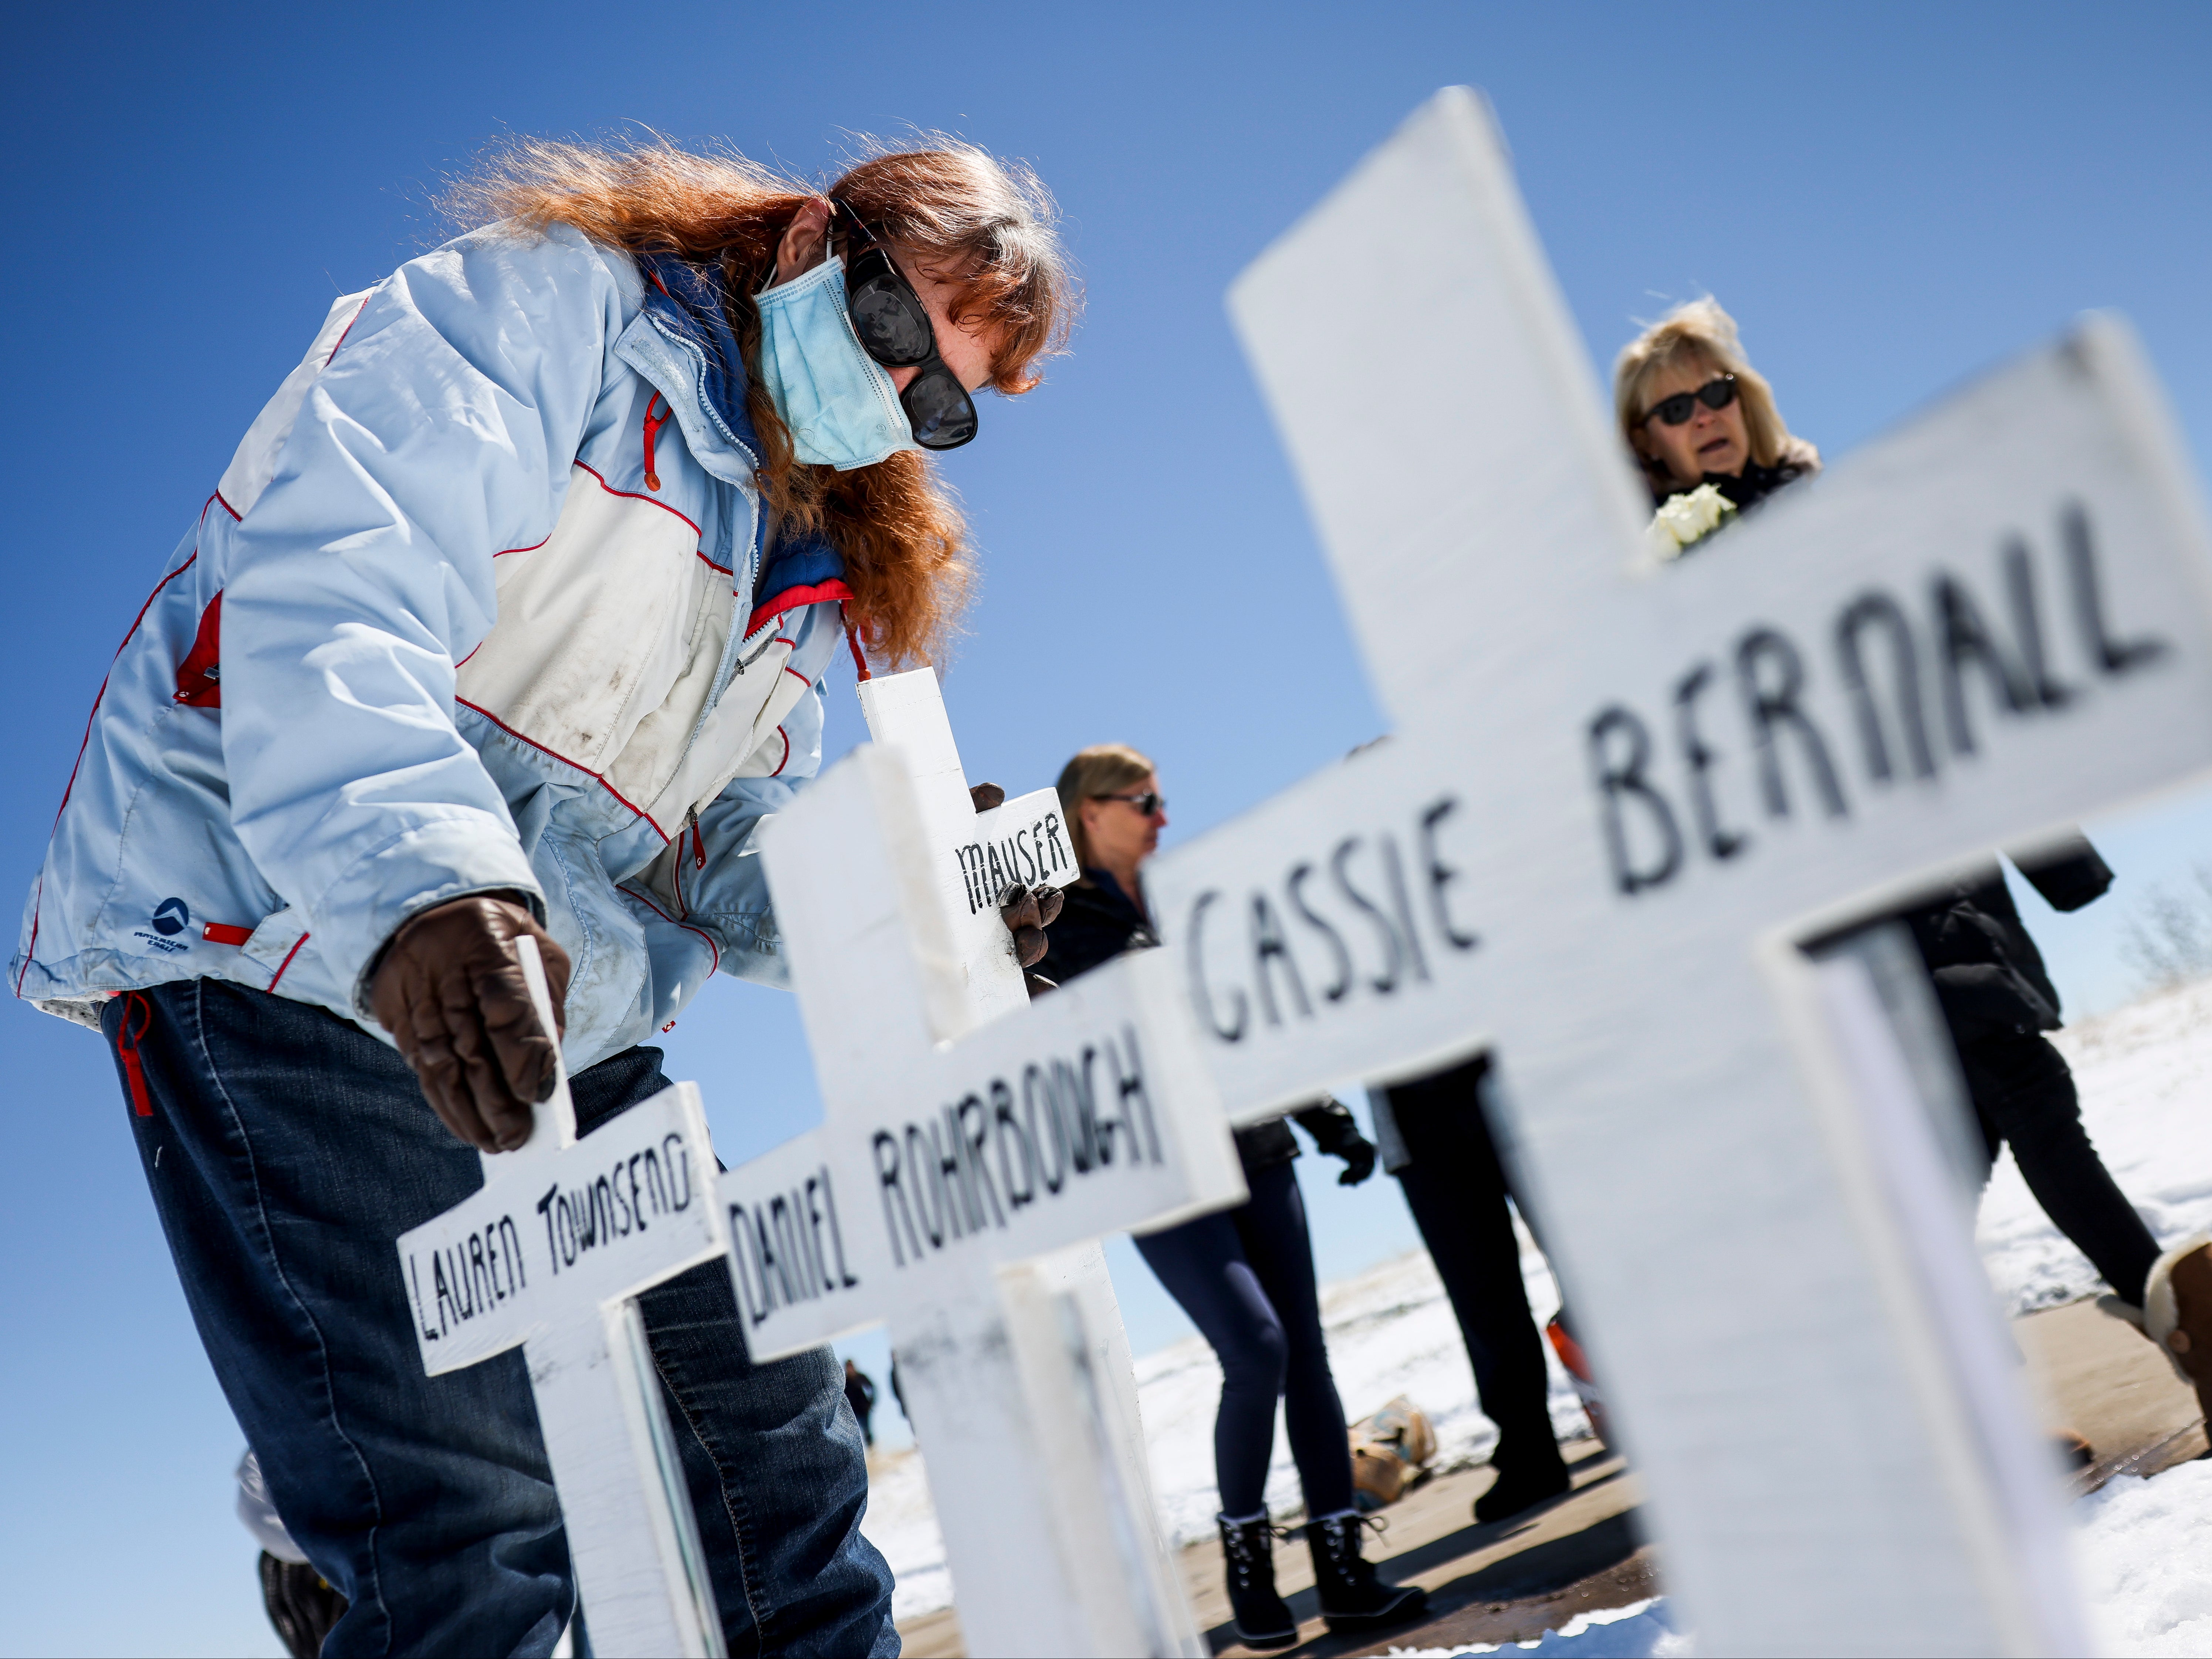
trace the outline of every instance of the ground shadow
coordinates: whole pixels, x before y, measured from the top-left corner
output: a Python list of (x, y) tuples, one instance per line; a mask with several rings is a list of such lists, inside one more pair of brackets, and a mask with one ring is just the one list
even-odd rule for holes
[[(1320, 1636), (1284, 1652), (1320, 1659), (1390, 1644), (1413, 1645), (1420, 1630), (1477, 1603), (1504, 1614), (1510, 1604), (1547, 1597), (1628, 1561), (1645, 1542), (1635, 1510), (1608, 1516), (1578, 1532), (1532, 1545), (1431, 1589), (1428, 1611), (1420, 1623), (1392, 1630)], [(1506, 1540), (1534, 1517), (1516, 1516), (1511, 1522), (1471, 1526), (1377, 1563), (1386, 1577), (1402, 1581)], [(1317, 1595), (1309, 1588), (1286, 1598), (1301, 1626), (1321, 1616)], [(1232, 1625), (1224, 1622), (1206, 1632), (1209, 1650), (1217, 1654), (1237, 1643)]]

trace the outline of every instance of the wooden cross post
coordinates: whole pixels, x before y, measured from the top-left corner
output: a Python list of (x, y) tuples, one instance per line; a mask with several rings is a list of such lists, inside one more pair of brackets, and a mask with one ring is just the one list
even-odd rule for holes
[(767, 829), (763, 852), (824, 1102), (824, 1124), (722, 1179), (740, 1307), (752, 1354), (770, 1359), (887, 1320), (945, 1545), (967, 1651), (978, 1655), (1203, 1654), (1153, 1504), (1127, 1342), (1096, 1240), (1119, 1228), (1165, 1223), (1243, 1199), (1241, 1170), (1167, 963), (1126, 957), (1030, 1006), (996, 905), (1011, 880), (1064, 884), (1077, 874), (1049, 789), (975, 813), (931, 671), (864, 683), (861, 696), (876, 739), (832, 769)]
[[(721, 1656), (726, 1650), (684, 1477), (635, 1296), (726, 1250), (722, 1216), (711, 1186), (716, 1165), (696, 1087), (678, 1083), (579, 1139), (565, 1064), (552, 1097), (538, 1109), (532, 1138), (516, 1152), (484, 1155), (485, 1185), (474, 1197), (398, 1239), (399, 1264), (413, 1304), (424, 1370), (434, 1376), (523, 1346), (594, 1651), (613, 1656)], [(553, 1030), (550, 997), (534, 939), (516, 941), (542, 1024)]]
[(2212, 568), (2199, 500), (2151, 376), (2123, 326), (2099, 319), (1964, 391), (1669, 567), (1644, 550), (1648, 509), (1475, 94), (1443, 92), (1244, 274), (1231, 311), (1297, 469), (1392, 738), (1152, 863), (1146, 884), (1231, 1116), (1242, 1119), (1344, 1078), (1401, 1079), (1495, 1044), (1505, 1131), (1649, 1492), (1668, 1573), (1704, 1653), (2083, 1651), (2051, 1470), (1897, 1030), (1859, 959), (1815, 960), (1802, 946), (1910, 902), (1936, 878), (2212, 767)]

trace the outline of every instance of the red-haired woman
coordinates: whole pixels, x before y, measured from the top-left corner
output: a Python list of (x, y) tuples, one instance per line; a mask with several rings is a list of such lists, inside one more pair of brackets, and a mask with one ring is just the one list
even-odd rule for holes
[[(554, 1040), (532, 1013), (511, 942), (532, 936), (548, 963), (583, 1133), (666, 1086), (647, 1036), (669, 1024), (714, 968), (776, 982), (784, 967), (751, 834), (819, 764), (823, 676), (847, 646), (891, 664), (926, 657), (958, 608), (969, 570), (961, 521), (921, 452), (968, 441), (979, 389), (1022, 392), (1067, 325), (1071, 294), (1041, 189), (977, 150), (950, 143), (864, 160), (819, 195), (733, 158), (536, 144), (517, 147), (462, 194), (478, 228), (339, 304), (252, 428), (133, 627), (98, 705), (12, 966), (18, 994), (106, 1034), (154, 1195), (205, 1346), (290, 1534), (348, 1604), (325, 1652), (548, 1653), (575, 1607), (569, 1560), (521, 1354), (426, 1379), (392, 1241), (477, 1190), (478, 1154), (520, 1146), (550, 1085)], [(893, 1653), (889, 1571), (857, 1529), (866, 1492), (860, 1438), (829, 1353), (749, 1365), (723, 1266), (709, 1263), (640, 1298), (732, 1651)]]

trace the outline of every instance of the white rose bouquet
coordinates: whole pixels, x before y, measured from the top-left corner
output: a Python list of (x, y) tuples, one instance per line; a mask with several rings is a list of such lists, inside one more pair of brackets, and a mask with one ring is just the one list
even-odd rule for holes
[(1739, 510), (1714, 484), (1705, 484), (1690, 492), (1672, 495), (1656, 510), (1646, 533), (1653, 556), (1663, 562), (1678, 558), (1683, 551), (1717, 530), (1735, 517)]

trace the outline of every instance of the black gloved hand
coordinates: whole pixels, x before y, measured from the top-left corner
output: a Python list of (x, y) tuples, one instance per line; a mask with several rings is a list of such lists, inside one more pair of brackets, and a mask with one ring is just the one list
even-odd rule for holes
[(570, 959), (521, 903), (483, 894), (436, 906), (411, 917), (391, 939), (371, 981), (371, 1006), (414, 1070), (436, 1115), (456, 1136), (483, 1152), (513, 1150), (526, 1141), (534, 1126), (533, 1105), (550, 1097), (556, 1079), (557, 1033), (549, 1036), (539, 1023), (513, 940), (526, 933), (538, 941), (557, 1027), (564, 1026), (563, 1006), (571, 969)]
[(1346, 1167), (1338, 1178), (1340, 1185), (1357, 1186), (1370, 1177), (1374, 1170), (1377, 1157), (1376, 1146), (1360, 1133), (1351, 1111), (1332, 1097), (1325, 1097), (1313, 1105), (1296, 1110), (1290, 1115), (1312, 1137), (1319, 1152), (1342, 1160)]
[(1346, 1166), (1339, 1176), (1339, 1184), (1349, 1187), (1361, 1184), (1374, 1173), (1377, 1155), (1376, 1145), (1354, 1133), (1346, 1141), (1330, 1150), (1331, 1154), (1342, 1159)]
[[(1012, 937), (1017, 961), (1024, 971), (1025, 987), (1032, 997), (1057, 988), (1054, 982), (1028, 971), (1047, 954), (1048, 943), (1044, 931), (1061, 913), (1065, 895), (1058, 889), (1048, 886), (1034, 889), (1017, 882), (1002, 895), (1000, 908), (1001, 917)], [(994, 783), (987, 782), (969, 787), (970, 799), (978, 813), (993, 810), (1005, 802), (1005, 790)]]

